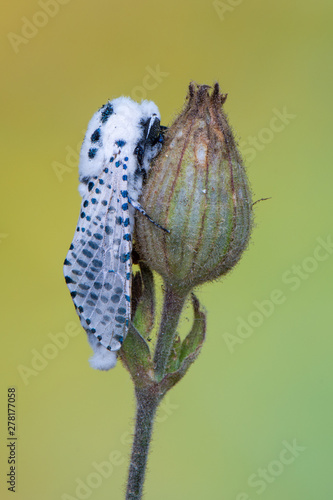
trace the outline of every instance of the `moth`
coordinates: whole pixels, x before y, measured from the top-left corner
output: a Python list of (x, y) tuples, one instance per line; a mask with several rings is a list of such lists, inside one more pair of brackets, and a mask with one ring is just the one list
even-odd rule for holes
[(152, 101), (144, 101), (140, 104), (126, 97), (121, 97), (108, 102), (95, 113), (89, 123), (80, 153), (79, 172), (79, 191), (82, 197), (80, 214), (74, 237), (64, 263), (64, 273), (66, 282), (82, 325), (95, 352), (89, 363), (95, 368), (108, 369), (114, 366), (116, 362), (115, 352), (119, 350), (127, 333), (131, 316), (132, 243), (135, 209), (151, 220), (138, 201), (151, 161), (160, 151), (163, 141), (163, 129), (160, 125), (160, 115), (157, 107)]

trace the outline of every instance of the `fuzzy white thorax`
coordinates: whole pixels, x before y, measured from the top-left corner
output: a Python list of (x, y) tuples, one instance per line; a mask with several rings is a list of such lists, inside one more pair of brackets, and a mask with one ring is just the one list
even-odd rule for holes
[[(79, 173), (80, 179), (93, 176), (98, 176), (109, 161), (110, 157), (116, 154), (118, 150), (116, 143), (119, 140), (125, 139), (127, 144), (123, 147), (126, 151), (129, 159), (128, 164), (129, 186), (133, 198), (137, 200), (136, 190), (141, 190), (141, 186), (134, 186), (132, 181), (137, 164), (133, 153), (138, 143), (142, 137), (142, 122), (155, 115), (160, 119), (160, 114), (155, 102), (144, 100), (140, 104), (127, 97), (120, 97), (109, 102), (113, 109), (113, 113), (105, 124), (101, 125), (100, 121), (101, 117), (101, 110), (97, 111), (90, 120), (80, 152)], [(88, 157), (88, 152), (91, 147), (91, 143), (90, 139), (95, 130), (101, 127), (101, 138), (98, 144), (98, 150), (94, 159), (90, 160)], [(150, 161), (157, 154), (151, 151), (146, 151), (144, 159), (143, 168), (148, 172)], [(79, 187), (79, 192), (83, 198), (87, 193), (87, 187), (85, 183), (80, 182)]]

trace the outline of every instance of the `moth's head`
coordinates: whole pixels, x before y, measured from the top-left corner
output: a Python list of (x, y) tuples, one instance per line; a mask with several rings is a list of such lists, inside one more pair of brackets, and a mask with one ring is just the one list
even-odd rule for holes
[(155, 102), (144, 100), (140, 105), (142, 114), (140, 122), (141, 132), (141, 139), (137, 145), (135, 154), (137, 154), (138, 162), (143, 169), (147, 172), (152, 159), (157, 156), (161, 149), (163, 142), (162, 128), (160, 124), (160, 114)]
[(159, 110), (157, 106), (153, 101), (143, 100), (140, 105), (140, 107), (143, 118), (147, 119), (152, 116), (155, 115), (160, 119), (160, 114)]

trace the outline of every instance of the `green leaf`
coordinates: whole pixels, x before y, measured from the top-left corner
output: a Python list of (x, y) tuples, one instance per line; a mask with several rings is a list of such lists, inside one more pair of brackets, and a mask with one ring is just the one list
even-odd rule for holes
[(196, 296), (192, 292), (192, 303), (194, 311), (194, 319), (192, 328), (190, 332), (184, 340), (182, 344), (179, 359), (180, 364), (189, 356), (194, 355), (198, 349), (197, 356), (205, 339), (206, 325), (206, 316), (204, 312), (200, 310), (200, 305), (199, 301)]
[[(196, 296), (192, 293), (192, 303), (194, 311), (194, 319), (192, 329), (180, 346), (174, 347), (172, 355), (170, 357), (167, 373), (160, 383), (161, 391), (164, 394), (176, 384), (184, 376), (199, 354), (205, 338), (206, 326), (206, 316), (203, 310), (200, 310), (200, 304)], [(178, 356), (176, 360), (172, 356), (178, 349)]]
[(132, 377), (136, 387), (144, 387), (147, 383), (151, 383), (154, 378), (153, 362), (151, 356), (148, 344), (135, 327), (131, 324), (126, 338), (122, 347), (119, 352), (119, 356)]
[(173, 345), (168, 362), (167, 368), (167, 372), (171, 373), (172, 372), (173, 372), (179, 368), (179, 356), (181, 351), (182, 345), (179, 335), (178, 334), (174, 340)]

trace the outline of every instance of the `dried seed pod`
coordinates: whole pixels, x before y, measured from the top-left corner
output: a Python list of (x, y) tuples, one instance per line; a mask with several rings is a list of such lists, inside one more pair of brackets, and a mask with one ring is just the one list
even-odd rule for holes
[(142, 259), (162, 276), (165, 282), (180, 293), (186, 293), (195, 286), (223, 275), (235, 266), (247, 246), (251, 229), (252, 215), (251, 193), (243, 163), (225, 113), (222, 108), (227, 96), (220, 93), (218, 84), (215, 84), (213, 91), (209, 94), (209, 86), (190, 83), (186, 106), (166, 133), (162, 151), (152, 164), (150, 175), (143, 192), (141, 203), (153, 219), (171, 231), (169, 235), (153, 225), (144, 217), (137, 217), (136, 230), (137, 247)]

